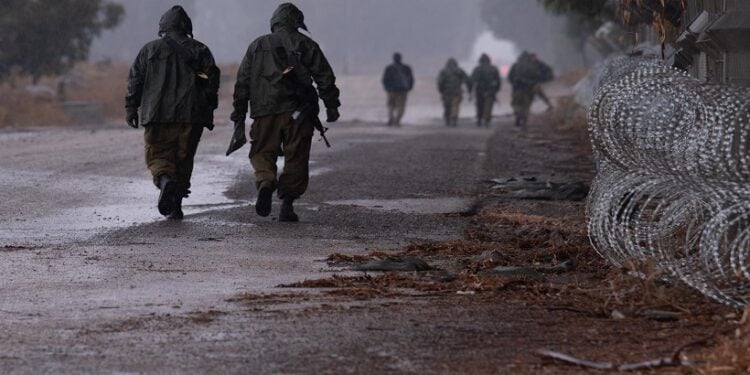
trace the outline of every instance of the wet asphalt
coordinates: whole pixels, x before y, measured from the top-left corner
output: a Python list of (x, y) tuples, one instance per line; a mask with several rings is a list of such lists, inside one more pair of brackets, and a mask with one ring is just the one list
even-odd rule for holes
[[(156, 211), (157, 194), (143, 163), (142, 132), (123, 128), (38, 129), (0, 133), (0, 276), (0, 373), (21, 374), (58, 373), (330, 373), (384, 371), (409, 372), (419, 370), (385, 348), (365, 344), (369, 338), (382, 343), (383, 333), (361, 332), (362, 327), (337, 332), (337, 323), (358, 318), (315, 305), (316, 318), (308, 321), (293, 314), (306, 307), (296, 304), (247, 315), (243, 307), (228, 301), (242, 293), (280, 293), (279, 284), (328, 276), (332, 271), (322, 260), (331, 253), (360, 254), (377, 249), (394, 249), (412, 242), (458, 238), (468, 222), (459, 215), (446, 215), (470, 210), (482, 176), (488, 138), (498, 129), (477, 129), (468, 118), (456, 129), (445, 128), (437, 121), (391, 129), (380, 123), (351, 121), (335, 124), (329, 134), (334, 147), (327, 150), (320, 141), (313, 146), (311, 189), (296, 206), (302, 222), (293, 224), (277, 222), (278, 201), (270, 218), (259, 218), (254, 211), (255, 186), (245, 148), (229, 158), (222, 156), (232, 130), (225, 126), (205, 135), (198, 154), (191, 198), (186, 201), (184, 222), (165, 221)], [(213, 312), (221, 316), (220, 322), (202, 326), (189, 319), (197, 312)], [(309, 358), (317, 358), (313, 367), (304, 366)], [(448, 316), (432, 311), (436, 318)]]

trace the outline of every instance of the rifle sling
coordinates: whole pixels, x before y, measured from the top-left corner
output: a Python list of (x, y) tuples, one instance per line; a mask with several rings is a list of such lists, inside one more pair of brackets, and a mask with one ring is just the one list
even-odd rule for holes
[(172, 49), (195, 73), (199, 77), (203, 79), (207, 79), (206, 73), (202, 72), (197, 63), (192, 57), (191, 53), (183, 46), (175, 40), (166, 34), (163, 38), (165, 41)]

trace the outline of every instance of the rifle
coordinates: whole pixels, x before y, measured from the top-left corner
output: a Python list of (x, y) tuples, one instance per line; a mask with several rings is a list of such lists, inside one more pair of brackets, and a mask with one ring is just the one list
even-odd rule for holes
[(284, 78), (289, 77), (291, 83), (295, 89), (297, 98), (301, 103), (298, 109), (292, 113), (292, 117), (297, 125), (302, 125), (306, 119), (311, 121), (314, 127), (319, 133), (327, 148), (331, 148), (331, 144), (327, 138), (326, 133), (329, 129), (322, 124), (318, 116), (320, 109), (318, 101), (319, 99), (316, 90), (312, 86), (304, 85), (296, 74), (288, 74), (294, 72), (294, 67), (289, 67), (284, 72)]
[(312, 121), (314, 127), (319, 133), (321, 137), (320, 140), (324, 141), (327, 148), (331, 148), (331, 144), (327, 138), (326, 133), (329, 129), (323, 126), (319, 118), (316, 113), (312, 109), (313, 105), (309, 103), (305, 103), (296, 111), (292, 114), (292, 118), (297, 125), (301, 125), (309, 118), (310, 121)]

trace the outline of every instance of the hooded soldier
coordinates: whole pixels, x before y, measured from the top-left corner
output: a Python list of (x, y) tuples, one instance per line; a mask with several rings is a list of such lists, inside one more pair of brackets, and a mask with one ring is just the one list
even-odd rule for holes
[(440, 72), (437, 80), (438, 90), (441, 95), (444, 107), (444, 117), (446, 125), (456, 127), (461, 103), (463, 99), (463, 86), (466, 85), (468, 90), (470, 84), (468, 76), (458, 65), (454, 58), (450, 58), (447, 62), (445, 67)]
[[(272, 16), (270, 25), (272, 33), (262, 36), (251, 43), (239, 68), (234, 95), (234, 111), (231, 116), (236, 129), (243, 129), (249, 102), (250, 116), (253, 120), (250, 132), (251, 143), (250, 160), (255, 172), (258, 194), (255, 208), (258, 215), (265, 217), (271, 214), (273, 192), (277, 191), (282, 203), (279, 222), (295, 222), (299, 220), (293, 209), (293, 202), (301, 197), (307, 189), (309, 180), (309, 159), (315, 123), (319, 110), (319, 100), (322, 99), (327, 111), (327, 122), (335, 122), (339, 117), (339, 91), (334, 73), (318, 44), (297, 29), (307, 30), (302, 12), (290, 2), (279, 6)], [(276, 163), (281, 148), (285, 159), (284, 169), (278, 177)], [(313, 88), (313, 81), (318, 89)]]
[(482, 54), (479, 60), (479, 64), (474, 70), (471, 77), (470, 86), (470, 92), (473, 92), (476, 100), (477, 124), (478, 127), (487, 126), (491, 122), (494, 104), (497, 99), (497, 95), (501, 88), (501, 77), (498, 68), (492, 64), (488, 55)]
[(517, 126), (521, 127), (526, 125), (534, 98), (541, 92), (541, 84), (550, 80), (554, 77), (552, 70), (549, 66), (541, 61), (533, 54), (527, 52), (523, 52), (511, 68), (508, 78), (513, 88), (512, 103)]
[(382, 79), (383, 86), (387, 94), (388, 126), (400, 126), (401, 120), (405, 112), (408, 94), (413, 89), (414, 81), (412, 70), (410, 66), (402, 63), (402, 56), (399, 52), (393, 54), (393, 63), (386, 67)]
[(129, 126), (137, 129), (140, 124), (145, 130), (145, 159), (155, 184), (161, 191), (158, 201), (159, 212), (171, 219), (183, 219), (182, 199), (188, 197), (195, 155), (204, 127), (213, 129), (213, 112), (217, 108), (220, 72), (208, 47), (193, 38), (192, 21), (182, 7), (176, 6), (168, 10), (159, 21), (159, 38), (145, 45), (139, 53), (129, 72), (126, 102), (126, 120)]

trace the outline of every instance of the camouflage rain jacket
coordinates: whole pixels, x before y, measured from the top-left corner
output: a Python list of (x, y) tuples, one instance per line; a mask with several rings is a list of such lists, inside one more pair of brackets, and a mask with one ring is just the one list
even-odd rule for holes
[[(239, 68), (234, 94), (234, 111), (230, 118), (235, 122), (244, 121), (249, 107), (252, 119), (294, 111), (301, 105), (298, 95), (298, 85), (311, 89), (314, 82), (317, 87), (317, 92), (327, 108), (338, 108), (340, 104), (339, 98), (340, 92), (336, 85), (336, 76), (318, 44), (298, 31), (299, 27), (306, 30), (303, 13), (292, 4), (286, 3), (278, 7), (271, 19), (271, 33), (260, 37), (251, 43)], [(292, 66), (296, 81), (293, 85), (284, 76), (284, 72)], [(288, 66), (281, 65), (283, 60), (288, 62)]]
[(552, 68), (546, 64), (538, 60), (534, 60), (528, 53), (523, 53), (512, 67), (509, 74), (509, 80), (513, 86), (514, 90), (532, 90), (536, 85), (550, 81), (554, 78), (554, 74)]
[[(213, 111), (218, 107), (218, 95), (220, 72), (214, 61), (211, 51), (202, 43), (192, 38), (192, 23), (186, 12), (180, 6), (175, 6), (163, 15), (159, 24), (159, 34), (162, 38), (153, 41), (145, 45), (138, 55), (129, 72), (126, 107), (140, 108), (140, 123), (144, 126), (161, 123), (189, 123), (213, 128)], [(189, 54), (192, 61), (188, 62), (175, 51), (164, 38), (171, 38), (184, 47)]]
[(479, 60), (479, 64), (472, 73), (470, 84), (470, 91), (474, 91), (477, 96), (495, 96), (500, 91), (502, 83), (500, 74), (498, 68), (491, 64), (489, 57), (486, 55), (482, 55)]
[(469, 88), (469, 79), (467, 75), (458, 65), (454, 59), (449, 59), (445, 67), (439, 74), (437, 83), (439, 92), (444, 96), (462, 96), (462, 86), (466, 84)]

